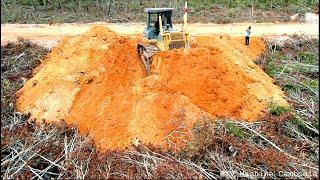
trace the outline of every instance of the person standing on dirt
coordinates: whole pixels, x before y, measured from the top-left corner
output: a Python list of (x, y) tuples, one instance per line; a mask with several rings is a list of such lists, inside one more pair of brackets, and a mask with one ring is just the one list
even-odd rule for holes
[(247, 30), (246, 28), (245, 44), (247, 46), (249, 46), (249, 42), (251, 31), (251, 26), (249, 26)]

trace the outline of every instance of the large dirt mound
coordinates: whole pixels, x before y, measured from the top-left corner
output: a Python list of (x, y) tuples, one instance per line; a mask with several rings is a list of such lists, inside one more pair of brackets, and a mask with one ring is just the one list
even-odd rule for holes
[(261, 116), (270, 102), (274, 102), (285, 105), (284, 94), (261, 69), (251, 61), (264, 51), (263, 42), (253, 37), (250, 48), (243, 46), (243, 38), (217, 37), (201, 37), (193, 40), (192, 48), (187, 50), (181, 49), (158, 53), (154, 58), (152, 75), (145, 77), (139, 58), (136, 52), (136, 47), (139, 37), (122, 37), (103, 27), (94, 27), (89, 31), (77, 37), (64, 39), (47, 57), (39, 71), (18, 93), (17, 107), (22, 112), (31, 113), (31, 117), (40, 121), (44, 120), (48, 122), (64, 120), (71, 124), (77, 124), (81, 132), (90, 134), (99, 150), (118, 149), (126, 148), (139, 140), (147, 144), (149, 143), (166, 148), (180, 147), (192, 136), (189, 130), (195, 122), (205, 117), (213, 118), (219, 116), (251, 121)]

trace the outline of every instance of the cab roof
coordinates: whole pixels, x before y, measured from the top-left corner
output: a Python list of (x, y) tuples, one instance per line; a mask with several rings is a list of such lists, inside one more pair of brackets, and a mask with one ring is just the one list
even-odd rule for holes
[(165, 12), (172, 11), (175, 9), (173, 8), (147, 8), (146, 7), (145, 12), (150, 13), (154, 13)]

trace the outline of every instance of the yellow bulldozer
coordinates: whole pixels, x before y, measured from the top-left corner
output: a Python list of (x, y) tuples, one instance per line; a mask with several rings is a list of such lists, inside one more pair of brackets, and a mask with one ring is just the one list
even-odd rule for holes
[(153, 56), (160, 51), (164, 51), (181, 48), (189, 48), (189, 34), (187, 30), (187, 1), (184, 8), (184, 19), (182, 29), (178, 30), (173, 28), (173, 14), (174, 8), (146, 8), (145, 11), (147, 15), (147, 20), (146, 27), (143, 33), (145, 39), (144, 43), (138, 43), (137, 48), (138, 54), (140, 55), (142, 64), (145, 69), (147, 75), (149, 75), (151, 71), (152, 56)]

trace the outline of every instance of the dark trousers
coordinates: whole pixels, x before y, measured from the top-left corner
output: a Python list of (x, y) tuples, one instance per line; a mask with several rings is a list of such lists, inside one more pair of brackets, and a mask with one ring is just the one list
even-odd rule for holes
[(249, 45), (249, 37), (245, 37), (245, 45)]

